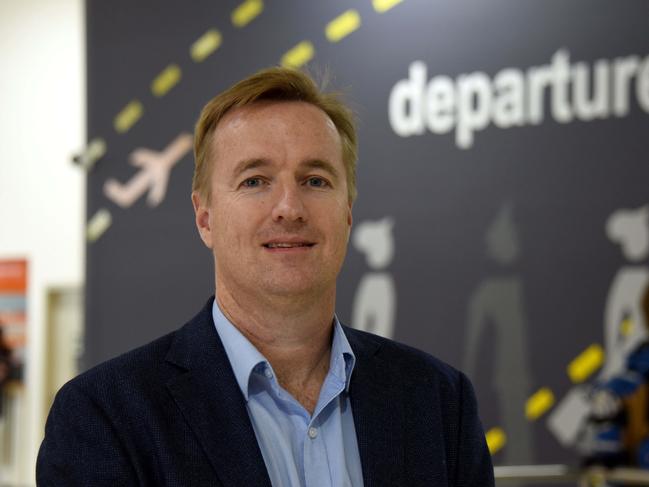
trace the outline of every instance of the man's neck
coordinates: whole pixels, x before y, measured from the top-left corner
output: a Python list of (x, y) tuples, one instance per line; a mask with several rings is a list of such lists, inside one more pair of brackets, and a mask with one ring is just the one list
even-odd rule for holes
[(217, 305), (229, 320), (266, 358), (272, 366), (281, 385), (312, 414), (314, 410), (322, 384), (327, 374), (329, 367), (333, 327), (333, 319), (335, 299), (335, 288), (330, 294), (311, 299), (303, 297), (292, 299), (246, 299), (245, 293), (233, 293), (225, 286), (219, 285), (216, 292)]

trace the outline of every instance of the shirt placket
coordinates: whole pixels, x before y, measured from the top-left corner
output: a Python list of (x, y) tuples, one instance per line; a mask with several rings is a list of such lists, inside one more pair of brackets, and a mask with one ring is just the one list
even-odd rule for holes
[(317, 420), (312, 420), (307, 427), (304, 445), (304, 463), (305, 481), (306, 487), (329, 486), (333, 486), (333, 480), (331, 476), (325, 442)]
[(316, 406), (315, 413), (307, 427), (304, 448), (304, 466), (306, 487), (334, 486), (334, 481), (329, 464), (329, 455), (327, 454), (326, 433), (321, 423), (320, 418), (324, 416), (323, 413), (326, 409), (334, 406), (333, 402), (337, 400), (345, 385), (335, 374), (330, 374), (326, 378), (322, 388), (319, 402)]

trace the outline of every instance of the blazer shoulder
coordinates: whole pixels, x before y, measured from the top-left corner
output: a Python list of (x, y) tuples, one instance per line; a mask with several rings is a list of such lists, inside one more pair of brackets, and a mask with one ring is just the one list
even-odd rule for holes
[[(471, 383), (462, 372), (430, 354), (399, 342), (345, 327), (345, 331), (363, 375), (356, 384), (356, 392), (361, 391), (352, 407), (356, 416), (358, 408), (361, 424), (378, 409), (385, 409), (389, 398), (390, 422), (400, 421), (399, 427), (405, 437), (403, 445), (408, 472), (428, 472), (439, 483), (443, 470), (449, 482), (443, 485), (472, 486), (494, 486), (490, 459), (478, 413), (477, 404)], [(383, 402), (374, 400), (369, 407), (362, 403), (379, 388), (388, 392), (382, 392)], [(430, 460), (442, 458), (441, 463)], [(370, 387), (364, 382), (372, 382)]]
[(212, 297), (205, 306), (191, 319), (186, 322), (183, 326), (148, 343), (95, 366), (77, 376), (68, 383), (72, 386), (88, 392), (95, 391), (99, 388), (108, 388), (127, 385), (131, 387), (140, 385), (144, 391), (155, 382), (164, 382), (181, 369), (185, 369), (188, 362), (185, 357), (194, 357), (207, 346), (213, 346), (217, 338), (211, 317), (211, 309)]
[(177, 330), (141, 346), (94, 366), (70, 380), (61, 388), (60, 393), (64, 393), (71, 388), (77, 389), (92, 395), (96, 393), (105, 393), (112, 389), (122, 388), (125, 384), (146, 383), (158, 376), (164, 367), (165, 357), (178, 331)]
[(382, 361), (387, 367), (399, 369), (403, 376), (415, 379), (438, 382), (448, 385), (460, 385), (468, 378), (459, 370), (429, 353), (397, 341), (345, 326), (344, 330), (354, 351), (358, 350), (363, 354), (371, 355)]

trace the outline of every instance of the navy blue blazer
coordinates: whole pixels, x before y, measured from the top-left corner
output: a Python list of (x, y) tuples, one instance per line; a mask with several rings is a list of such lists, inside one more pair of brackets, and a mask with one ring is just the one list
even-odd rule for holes
[[(49, 415), (36, 467), (37, 484), (41, 486), (177, 486), (270, 487), (270, 482), (241, 393), (212, 319), (212, 298), (198, 315), (178, 330), (151, 343), (91, 369), (64, 385), (57, 395)], [(468, 379), (461, 373), (425, 353), (383, 338), (345, 327), (344, 331), (357, 358), (349, 391), (355, 424), (365, 487), (380, 486), (490, 487), (494, 485), (492, 465), (478, 417), (475, 397)]]

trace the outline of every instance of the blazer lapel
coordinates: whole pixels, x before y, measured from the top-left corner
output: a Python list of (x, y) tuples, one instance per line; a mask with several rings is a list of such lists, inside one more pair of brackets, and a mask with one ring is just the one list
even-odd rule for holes
[(222, 344), (214, 327), (211, 311), (212, 298), (202, 311), (178, 332), (167, 356), (167, 360), (185, 369), (168, 381), (167, 386), (175, 401), (203, 448), (222, 484), (227, 487), (236, 487), (244, 485), (270, 487), (271, 483), (246, 409), (245, 400), (239, 388)]
[(404, 422), (404, 410), (402, 400), (401, 377), (396, 368), (382, 361), (377, 355), (381, 344), (369, 335), (345, 327), (345, 332), (356, 357), (356, 362), (352, 375), (349, 391), (363, 473), (364, 487), (383, 485), (404, 485), (404, 442), (402, 426)]

